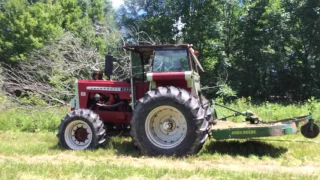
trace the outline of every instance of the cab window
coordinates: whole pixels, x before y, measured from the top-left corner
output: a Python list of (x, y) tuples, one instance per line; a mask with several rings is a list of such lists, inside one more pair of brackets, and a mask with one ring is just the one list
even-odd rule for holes
[(132, 75), (134, 79), (138, 80), (142, 80), (144, 75), (143, 72), (143, 64), (142, 66), (140, 55), (132, 52), (131, 54), (132, 68)]
[(190, 70), (188, 58), (188, 54), (187, 50), (183, 49), (172, 49), (166, 50), (168, 49), (164, 50), (156, 50), (154, 56), (154, 58), (152, 66), (152, 72), (181, 72), (188, 71)]

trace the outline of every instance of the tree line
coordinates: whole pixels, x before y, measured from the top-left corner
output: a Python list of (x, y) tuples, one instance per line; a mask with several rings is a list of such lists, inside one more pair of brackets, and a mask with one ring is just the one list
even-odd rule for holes
[(93, 70), (103, 68), (104, 54), (121, 43), (120, 35), (120, 31), (116, 24), (115, 13), (110, 0), (0, 0), (0, 70), (1, 74), (0, 83), (4, 92), (15, 100), (23, 104), (33, 104), (59, 103), (66, 104), (74, 95), (75, 83), (75, 79), (86, 79), (90, 77)]
[[(67, 61), (74, 66), (78, 63), (85, 61), (84, 69), (91, 65), (101, 68), (104, 54), (108, 52), (119, 53), (114, 49), (127, 42), (136, 43), (191, 43), (199, 52), (199, 58), (206, 71), (201, 74), (201, 81), (207, 96), (212, 97), (249, 96), (256, 100), (267, 100), (280, 98), (301, 101), (308, 99), (312, 96), (319, 97), (320, 93), (320, 1), (314, 0), (191, 0), (187, 1), (167, 0), (125, 0), (124, 4), (117, 10), (112, 9), (111, 0), (0, 0), (0, 63), (10, 67), (7, 73), (21, 71), (21, 67), (30, 74), (28, 67), (33, 65), (32, 72), (42, 67), (41, 63), (46, 63), (45, 67), (52, 62), (55, 68), (44, 68), (36, 73), (33, 80), (27, 82), (49, 82), (49, 86), (58, 86), (55, 92), (59, 92), (65, 87), (64, 83), (72, 83), (74, 78), (82, 78), (92, 70), (77, 69), (72, 75), (68, 75)], [(95, 55), (83, 55), (94, 51)], [(82, 58), (95, 57), (88, 60)], [(122, 57), (123, 62), (128, 60)], [(16, 76), (10, 76), (12, 80)]]
[(106, 52), (107, 47), (110, 43), (115, 41), (114, 39), (106, 40), (103, 36), (105, 33), (98, 34), (97, 30), (101, 29), (115, 32), (116, 28), (114, 13), (110, 0), (53, 0), (0, 0), (0, 58), (1, 62), (11, 63), (28, 60), (28, 54), (34, 50), (38, 50), (45, 46), (46, 43), (53, 41), (60, 37), (63, 33), (68, 32), (72, 33), (83, 42), (91, 44), (96, 50), (102, 54)]
[(246, 97), (250, 96), (257, 100), (266, 100), (278, 98), (297, 100), (301, 101), (313, 96), (319, 97), (320, 91), (320, 1), (314, 0), (191, 0), (187, 1), (165, 0), (127, 0), (122, 8), (118, 11), (121, 27), (137, 26), (142, 30), (159, 38), (161, 42), (170, 43), (191, 43), (198, 50), (201, 61), (207, 71), (201, 74), (202, 84), (208, 87), (208, 95), (213, 97), (217, 93), (223, 96), (234, 95)]

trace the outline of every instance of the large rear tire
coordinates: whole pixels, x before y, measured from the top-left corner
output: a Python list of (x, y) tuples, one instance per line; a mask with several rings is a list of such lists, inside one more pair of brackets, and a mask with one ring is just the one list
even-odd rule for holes
[(190, 93), (183, 89), (175, 88), (177, 87), (160, 87), (145, 94), (145, 96), (139, 100), (135, 108), (131, 122), (131, 135), (135, 145), (139, 148), (141, 153), (145, 155), (157, 156), (158, 155), (163, 155), (172, 156), (170, 155), (183, 156), (198, 153), (207, 137), (208, 122), (205, 117), (206, 112), (201, 106), (199, 100), (193, 97)]
[(212, 112), (211, 105), (210, 101), (206, 99), (203, 95), (201, 95), (201, 99), (203, 107), (204, 111), (205, 109), (206, 115), (206, 119), (209, 123), (211, 126), (211, 124), (214, 125), (217, 123), (217, 114), (215, 110), (213, 114)]
[(92, 111), (87, 109), (78, 109), (68, 113), (59, 126), (59, 131), (57, 135), (59, 139), (59, 145), (64, 148), (68, 149), (77, 150), (90, 149), (94, 149), (98, 147), (103, 144), (106, 140), (106, 131), (103, 123), (100, 119), (98, 115)]

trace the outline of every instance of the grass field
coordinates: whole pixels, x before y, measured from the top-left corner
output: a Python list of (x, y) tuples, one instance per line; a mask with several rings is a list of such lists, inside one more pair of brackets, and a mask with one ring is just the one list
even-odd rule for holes
[(24, 132), (0, 131), (0, 138), (1, 142), (0, 149), (0, 179), (319, 179), (320, 175), (320, 154), (319, 156), (320, 138), (308, 140), (298, 135), (274, 138), (264, 138), (247, 141), (219, 141), (211, 140), (206, 143), (202, 151), (196, 156), (184, 158), (164, 157), (153, 158), (140, 156), (138, 152), (133, 146), (129, 137), (114, 137), (103, 147), (97, 150), (85, 151), (72, 151), (60, 149), (57, 145), (57, 139), (54, 132), (44, 132), (32, 133)]
[[(0, 179), (193, 179), (309, 179), (320, 179), (320, 137), (313, 139), (306, 139), (300, 134), (288, 136), (242, 140), (216, 141), (210, 138), (198, 155), (183, 158), (167, 157), (142, 157), (132, 144), (130, 137), (113, 137), (102, 147), (96, 150), (84, 151), (73, 151), (60, 149), (57, 145), (56, 128), (63, 116), (68, 112), (68, 108), (61, 108), (24, 110), (16, 108), (2, 109), (0, 115)], [(230, 106), (242, 110), (251, 109), (261, 115), (263, 119), (276, 119), (299, 115), (308, 113), (309, 104), (284, 106), (275, 104), (270, 104), (255, 106), (241, 101)], [(236, 117), (233, 121), (240, 121)], [(318, 117), (318, 111), (315, 116)]]

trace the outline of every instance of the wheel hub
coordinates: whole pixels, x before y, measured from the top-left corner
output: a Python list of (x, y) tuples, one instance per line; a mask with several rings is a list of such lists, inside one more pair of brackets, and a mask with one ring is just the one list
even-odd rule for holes
[(80, 142), (86, 142), (84, 141), (88, 139), (88, 134), (90, 133), (88, 133), (86, 128), (83, 128), (82, 126), (78, 128), (75, 130), (75, 136), (76, 140), (78, 140)]
[(173, 107), (169, 106), (160, 106), (151, 111), (148, 116), (146, 120), (146, 127), (145, 125), (147, 137), (150, 139), (153, 144), (157, 146), (162, 148), (167, 149), (174, 147), (180, 144), (186, 136), (187, 126), (185, 118), (179, 110)]
[(176, 124), (174, 120), (170, 119), (168, 119), (163, 123), (162, 127), (166, 132), (170, 132), (174, 131), (175, 127), (176, 129)]

